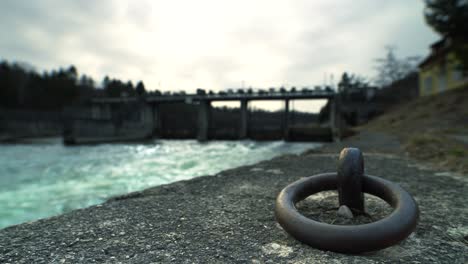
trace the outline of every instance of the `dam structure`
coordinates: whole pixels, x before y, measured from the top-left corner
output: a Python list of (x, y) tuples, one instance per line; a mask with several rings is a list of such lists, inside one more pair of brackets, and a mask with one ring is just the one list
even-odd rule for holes
[(238, 139), (247, 139), (249, 127), (249, 102), (254, 101), (268, 101), (272, 100), (284, 102), (284, 110), (281, 121), (282, 125), (282, 136), (285, 141), (289, 139), (288, 133), (290, 126), (290, 101), (295, 100), (315, 100), (324, 99), (329, 101), (329, 128), (333, 138), (340, 138), (339, 123), (339, 99), (338, 94), (331, 89), (319, 89), (306, 89), (298, 90), (292, 89), (288, 91), (284, 89), (278, 90), (260, 90), (256, 91), (239, 89), (235, 91), (232, 89), (216, 93), (208, 92), (199, 88), (195, 94), (176, 93), (172, 94), (167, 93), (163, 94), (146, 94), (136, 97), (111, 97), (93, 98), (90, 103), (91, 109), (91, 115), (94, 120), (115, 119), (115, 109), (119, 109), (126, 105), (138, 105), (131, 110), (139, 112), (139, 123), (151, 128), (152, 133), (146, 133), (145, 136), (154, 136), (157, 131), (161, 131), (163, 127), (160, 109), (162, 105), (179, 103), (186, 104), (195, 105), (197, 110), (196, 131), (196, 139), (203, 141), (210, 140), (209, 135), (212, 107), (212, 102), (232, 101), (236, 101), (240, 102), (240, 124), (235, 124), (238, 129)]

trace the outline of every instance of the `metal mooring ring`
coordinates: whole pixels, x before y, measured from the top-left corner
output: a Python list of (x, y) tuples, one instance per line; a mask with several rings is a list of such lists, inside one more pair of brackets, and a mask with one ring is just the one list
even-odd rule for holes
[(297, 239), (302, 242), (319, 249), (343, 253), (359, 253), (378, 250), (394, 245), (407, 237), (415, 228), (418, 220), (419, 212), (418, 207), (411, 195), (398, 185), (389, 181), (370, 175), (362, 175), (362, 191), (380, 197), (393, 207), (394, 211), (387, 217), (371, 223), (358, 225), (334, 225), (320, 222), (307, 218), (297, 211), (295, 204), (313, 194), (323, 191), (337, 189), (338, 178), (336, 173), (325, 173), (308, 177), (297, 181), (284, 188), (277, 197), (275, 213), (277, 220), (284, 230)]

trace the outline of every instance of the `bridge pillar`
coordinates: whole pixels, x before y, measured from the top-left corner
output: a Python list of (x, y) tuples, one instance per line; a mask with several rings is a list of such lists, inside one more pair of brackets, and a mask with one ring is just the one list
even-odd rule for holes
[(101, 109), (98, 119), (112, 119), (112, 115), (113, 115), (112, 111), (111, 104), (107, 103), (101, 105)]
[(111, 105), (106, 103), (100, 104), (95, 104), (97, 103), (91, 105), (91, 118), (94, 119), (100, 120), (101, 119), (110, 119), (112, 116)]
[(329, 113), (329, 123), (331, 130), (333, 139), (336, 141), (339, 141), (339, 136), (337, 122), (337, 97), (333, 98), (330, 98), (329, 101), (329, 108), (330, 106)]
[(246, 100), (241, 100), (241, 104), (240, 108), (241, 114), (240, 134), (239, 135), (240, 139), (244, 139), (247, 138), (248, 130), (248, 121), (249, 117), (248, 106), (248, 101)]
[(157, 137), (161, 137), (162, 135), (162, 118), (160, 110), (160, 106), (159, 104), (155, 104), (151, 106), (152, 110), (153, 128), (153, 134), (157, 136)]
[(100, 119), (101, 117), (101, 108), (102, 108), (100, 104), (92, 104), (91, 109), (91, 118), (94, 119)]
[(152, 107), (149, 103), (144, 102), (140, 102), (140, 123), (142, 124), (142, 128), (141, 128), (144, 133), (145, 137), (150, 138), (153, 136), (154, 126), (154, 122), (155, 124)]
[(152, 105), (150, 105), (146, 103), (141, 103), (140, 110), (140, 122), (144, 124), (152, 127), (154, 122), (153, 113), (151, 106)]
[(200, 141), (205, 141), (208, 139), (210, 112), (211, 105), (210, 101), (200, 101), (199, 105), (198, 116), (198, 132), (197, 139)]
[(288, 140), (289, 138), (289, 103), (289, 99), (285, 99), (284, 115), (283, 120), (283, 134), (284, 140)]
[(340, 141), (342, 137), (342, 123), (341, 116), (342, 110), (341, 108), (342, 104), (341, 95), (339, 94), (336, 95), (335, 110), (335, 122), (336, 132), (336, 136), (335, 140), (338, 141)]

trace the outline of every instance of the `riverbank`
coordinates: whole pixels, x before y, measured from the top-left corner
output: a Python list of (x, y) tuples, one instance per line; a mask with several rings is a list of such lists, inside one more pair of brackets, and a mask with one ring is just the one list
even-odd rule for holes
[(413, 158), (430, 164), (440, 169), (444, 169), (454, 171), (468, 175), (468, 86), (461, 88), (452, 90), (442, 93), (420, 97), (410, 102), (404, 103), (395, 107), (383, 115), (373, 120), (364, 126), (357, 128), (358, 131), (367, 131), (380, 132), (395, 135), (401, 143), (401, 148), (404, 153)]
[[(462, 177), (448, 172), (431, 169), (419, 163), (388, 151), (381, 153), (368, 143), (373, 136), (376, 141), (384, 142), (380, 135), (370, 133), (365, 140), (354, 139), (354, 143), (331, 144), (319, 151), (313, 151), (300, 155), (287, 155), (253, 165), (240, 167), (216, 174), (156, 187), (114, 198), (100, 205), (73, 211), (63, 215), (10, 227), (0, 230), (0, 262), (11, 263), (44, 263), (57, 262), (74, 263), (113, 262), (147, 263), (151, 262), (198, 263), (307, 263), (312, 261), (318, 263), (355, 261), (361, 263), (403, 262), (424, 263), (466, 263), (468, 252), (468, 210), (466, 205), (468, 184), (467, 177)], [(380, 176), (400, 184), (414, 196), (420, 207), (420, 221), (415, 233), (398, 245), (377, 252), (354, 256), (316, 250), (295, 240), (282, 230), (275, 220), (273, 212), (276, 195), (286, 185), (298, 179), (318, 173), (335, 170), (339, 148), (347, 144), (361, 147), (366, 152), (365, 159), (367, 173)], [(325, 197), (313, 197), (299, 206), (303, 212), (311, 217), (333, 203), (337, 194), (330, 193)], [(385, 209), (385, 205), (368, 200), (369, 211), (381, 208)]]

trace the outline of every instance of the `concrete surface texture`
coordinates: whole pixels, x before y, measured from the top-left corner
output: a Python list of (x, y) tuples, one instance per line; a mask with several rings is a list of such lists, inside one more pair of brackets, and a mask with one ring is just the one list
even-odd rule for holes
[[(386, 178), (399, 184), (413, 195), (420, 207), (420, 221), (415, 232), (398, 245), (380, 251), (357, 255), (348, 255), (317, 250), (297, 241), (286, 233), (276, 222), (274, 216), (275, 199), (281, 189), (295, 180), (315, 174), (336, 170), (338, 156), (337, 152), (283, 156), (251, 166), (246, 166), (222, 172), (218, 174), (156, 187), (111, 199), (105, 203), (54, 217), (10, 227), (0, 230), (0, 263), (225, 263), (461, 263), (466, 263), (468, 259), (468, 210), (467, 205), (468, 177), (432, 170), (411, 160), (388, 154), (373, 153), (365, 156), (366, 173)], [(329, 192), (313, 196), (298, 204), (298, 209), (308, 216), (322, 221), (345, 225), (347, 220), (336, 216), (337, 198), (335, 193)], [(374, 220), (383, 217), (391, 211), (386, 204), (375, 198), (366, 197), (367, 209)]]

